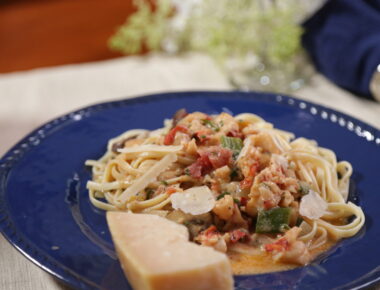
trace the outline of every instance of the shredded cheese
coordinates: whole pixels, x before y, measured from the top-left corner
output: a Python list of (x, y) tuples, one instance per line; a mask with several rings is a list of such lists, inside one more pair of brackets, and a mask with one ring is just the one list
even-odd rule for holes
[(309, 190), (309, 192), (307, 195), (303, 196), (301, 200), (300, 205), (299, 211), (302, 216), (312, 219), (317, 219), (323, 216), (326, 212), (326, 210), (328, 205), (327, 203), (319, 194), (312, 190)]

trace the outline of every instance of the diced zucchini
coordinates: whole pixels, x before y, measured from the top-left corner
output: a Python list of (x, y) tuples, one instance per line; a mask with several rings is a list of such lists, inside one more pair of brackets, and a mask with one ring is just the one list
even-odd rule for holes
[(277, 207), (279, 208), (274, 208), (269, 210), (265, 210), (259, 211), (256, 224), (256, 233), (278, 233), (283, 232), (287, 229), (289, 229), (289, 225), (291, 212), (291, 208), (283, 208)]
[(221, 136), (220, 140), (221, 142), (222, 147), (230, 149), (233, 153), (233, 157), (236, 159), (240, 152), (243, 147), (243, 141), (239, 138), (233, 137)]

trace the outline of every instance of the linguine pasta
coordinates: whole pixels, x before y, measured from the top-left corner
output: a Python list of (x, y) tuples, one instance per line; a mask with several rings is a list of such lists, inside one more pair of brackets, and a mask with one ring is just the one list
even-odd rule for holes
[(246, 113), (233, 116), (226, 113), (212, 115), (196, 112), (189, 114), (183, 109), (177, 112), (173, 119), (164, 121), (164, 127), (153, 131), (143, 130), (130, 130), (108, 142), (107, 152), (98, 160), (88, 160), (85, 164), (92, 167), (93, 179), (87, 183), (90, 201), (95, 206), (104, 210), (114, 210), (156, 214), (186, 225), (193, 241), (216, 249), (223, 252), (239, 249), (240, 244), (270, 256), (274, 262), (306, 264), (312, 260), (311, 250), (320, 248), (330, 242), (355, 235), (363, 226), (365, 219), (362, 209), (351, 202), (347, 202), (349, 182), (353, 167), (346, 161), (338, 161), (333, 151), (319, 147), (315, 141), (302, 138), (295, 139), (292, 133), (277, 129), (257, 115)]

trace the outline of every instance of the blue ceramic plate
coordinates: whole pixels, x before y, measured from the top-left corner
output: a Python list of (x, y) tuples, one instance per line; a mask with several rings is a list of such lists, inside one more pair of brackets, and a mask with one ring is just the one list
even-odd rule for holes
[(269, 274), (235, 276), (236, 289), (286, 289), (290, 288), (305, 289), (309, 288), (320, 289), (364, 287), (380, 280), (380, 224), (375, 221), (380, 221), (380, 132), (373, 128), (351, 117), (323, 107), (288, 97), (270, 94), (230, 92), (188, 92), (156, 95), (96, 105), (82, 109), (49, 122), (27, 136), (7, 153), (0, 161), (0, 227), (5, 237), (29, 259), (47, 271), (76, 288), (91, 289), (131, 289), (117, 261), (106, 224), (104, 213), (91, 206), (85, 186), (87, 180), (91, 178), (90, 172), (84, 165), (85, 159), (97, 159), (104, 153), (108, 139), (128, 129), (137, 128), (154, 129), (162, 126), (163, 118), (169, 118), (178, 108), (185, 108), (189, 111), (197, 110), (212, 113), (226, 111), (234, 113), (252, 112), (261, 116), (279, 128), (293, 132), (298, 136), (316, 139), (321, 146), (330, 148), (336, 152), (339, 159), (347, 160), (352, 163), (354, 170), (351, 192), (351, 199), (362, 207), (366, 215), (366, 225), (355, 237), (344, 240), (310, 265), (293, 270)]

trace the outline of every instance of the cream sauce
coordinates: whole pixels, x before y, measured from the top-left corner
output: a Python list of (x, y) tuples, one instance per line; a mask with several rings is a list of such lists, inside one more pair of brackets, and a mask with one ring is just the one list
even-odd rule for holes
[[(271, 254), (265, 252), (258, 249), (253, 248), (242, 244), (234, 250), (230, 250), (227, 254), (230, 260), (233, 272), (235, 275), (250, 274), (256, 274), (289, 270), (300, 266), (302, 265), (282, 262), (275, 262), (272, 258)], [(314, 259), (320, 254), (326, 251), (332, 247), (336, 242), (329, 240), (328, 242), (317, 248), (310, 251), (313, 258)]]

